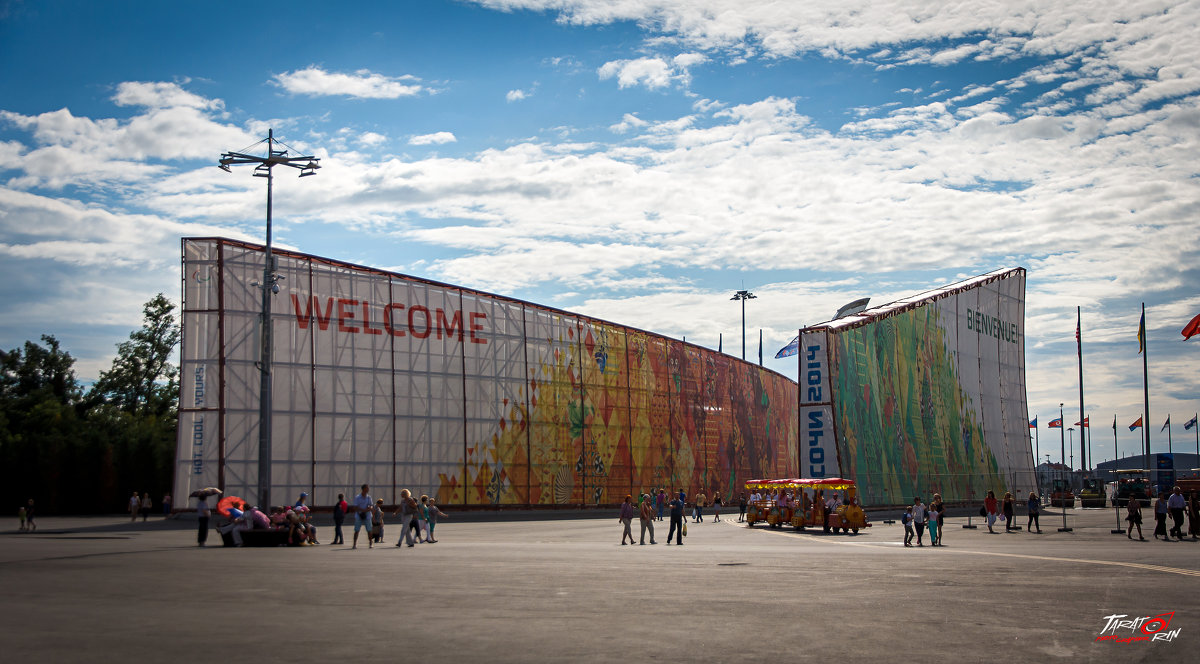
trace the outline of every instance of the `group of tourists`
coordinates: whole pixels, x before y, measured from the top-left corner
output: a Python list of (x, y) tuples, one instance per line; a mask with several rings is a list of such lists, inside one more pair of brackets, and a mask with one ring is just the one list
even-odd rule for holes
[[(703, 522), (704, 518), (703, 513), (704, 509), (710, 506), (713, 510), (713, 522), (721, 521), (721, 508), (725, 503), (719, 491), (714, 491), (713, 496), (709, 499), (701, 489), (690, 501), (685, 498), (684, 511), (691, 509), (691, 521), (695, 523)], [(657, 488), (637, 495), (636, 509), (639, 510), (644, 503), (650, 504), (650, 521), (663, 521), (665, 512), (676, 497), (676, 494), (668, 494), (664, 488)], [(741, 514), (744, 519), (746, 505), (745, 494), (742, 494), (740, 505)], [(629, 496), (631, 502), (634, 496)]]
[[(273, 507), (269, 516), (258, 508), (244, 503), (229, 510), (230, 522), (218, 527), (218, 532), (231, 537), (235, 546), (243, 546), (245, 532), (253, 530), (267, 530), (275, 532), (288, 545), (319, 545), (312, 513), (306, 503), (309, 494), (303, 492), (292, 507)], [(333, 510), (334, 534), (331, 545), (344, 545), (343, 526), (347, 517), (353, 515), (354, 527), (352, 549), (356, 549), (360, 532), (365, 530), (368, 548), (383, 542), (385, 509), (383, 500), (373, 500), (369, 493), (369, 485), (364, 484), (352, 503), (346, 502), (344, 494), (339, 494)], [(438, 519), (448, 516), (438, 508), (434, 498), (425, 495), (415, 498), (408, 489), (400, 491), (400, 503), (391, 516), (400, 516), (401, 533), (395, 546), (413, 546), (418, 542), (436, 543), (433, 532)], [(195, 507), (198, 518), (198, 546), (205, 546), (212, 512), (207, 499), (214, 494), (201, 492), (196, 498)]]
[[(647, 533), (649, 533), (651, 545), (657, 544), (654, 532), (654, 522), (663, 520), (664, 511), (669, 510), (670, 525), (666, 544), (670, 545), (673, 538), (677, 546), (683, 544), (682, 539), (686, 534), (685, 513), (691, 507), (691, 519), (693, 523), (703, 523), (703, 507), (710, 506), (714, 508), (714, 517), (713, 522), (720, 521), (720, 508), (723, 504), (720, 492), (715, 492), (710, 502), (701, 490), (690, 502), (684, 489), (677, 489), (675, 493), (668, 496), (664, 488), (639, 494), (635, 505), (632, 494), (626, 495), (619, 509), (618, 519), (623, 527), (621, 545), (636, 543), (632, 531), (632, 520), (636, 517), (640, 520), (641, 536), (637, 544), (645, 546)], [(743, 517), (745, 512), (745, 497), (743, 493), (741, 506)]]
[[(1193, 540), (1200, 537), (1200, 500), (1195, 492), (1189, 497), (1185, 497), (1180, 487), (1175, 486), (1170, 494), (1161, 491), (1154, 503), (1154, 511), (1156, 526), (1153, 535), (1155, 539), (1162, 537), (1163, 541), (1171, 541), (1171, 537), (1176, 537), (1178, 541), (1184, 539), (1184, 519), (1186, 513), (1188, 524), (1188, 532)], [(1130, 540), (1135, 527), (1138, 532), (1140, 541), (1145, 541), (1142, 531), (1141, 500), (1131, 497), (1127, 503), (1125, 519), (1128, 523), (1126, 534)], [(1174, 525), (1168, 530), (1166, 522), (1169, 515)]]
[[(245, 534), (250, 531), (262, 531), (270, 534), (268, 543), (274, 545), (302, 546), (319, 544), (316, 527), (312, 520), (312, 514), (305, 502), (309, 494), (302, 492), (297, 502), (291, 506), (275, 506), (271, 508), (269, 516), (257, 507), (242, 502), (240, 508), (234, 507), (229, 508), (230, 522), (216, 529), (223, 535), (228, 535), (236, 548), (244, 545)], [(201, 531), (201, 546), (207, 533)]]
[[(334, 521), (335, 533), (333, 544), (344, 544), (342, 528), (345, 519), (351, 512), (354, 516), (354, 533), (351, 547), (356, 550), (360, 531), (366, 529), (368, 549), (376, 543), (383, 543), (385, 510), (383, 499), (373, 500), (369, 493), (369, 484), (363, 484), (359, 495), (355, 496), (352, 505), (346, 502), (343, 494), (339, 494), (334, 509)], [(437, 507), (435, 499), (425, 494), (416, 499), (407, 488), (400, 491), (400, 501), (392, 516), (400, 516), (401, 533), (395, 545), (413, 547), (417, 543), (438, 543), (433, 534), (437, 520), (448, 516)]]
[(911, 547), (915, 536), (917, 546), (924, 546), (923, 538), (927, 527), (929, 532), (931, 546), (942, 546), (942, 536), (944, 532), (945, 508), (940, 494), (935, 493), (930, 503), (926, 506), (919, 496), (915, 498), (913, 504), (907, 507), (901, 519), (905, 531), (904, 542), (904, 547)]

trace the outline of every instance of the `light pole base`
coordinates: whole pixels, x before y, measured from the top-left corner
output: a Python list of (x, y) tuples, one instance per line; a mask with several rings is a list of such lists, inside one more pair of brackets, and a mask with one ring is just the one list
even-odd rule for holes
[(964, 529), (976, 529), (979, 527), (978, 526), (970, 524), (965, 524), (961, 527)]
[(1126, 534), (1126, 531), (1122, 529), (1112, 529), (1109, 533), (1116, 535), (1121, 535)]
[(1068, 527), (1060, 527), (1057, 532), (1072, 532), (1074, 528)]

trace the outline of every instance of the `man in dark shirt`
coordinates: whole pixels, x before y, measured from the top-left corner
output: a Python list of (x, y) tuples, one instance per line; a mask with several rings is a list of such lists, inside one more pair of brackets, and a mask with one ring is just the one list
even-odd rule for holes
[(686, 495), (682, 489), (680, 489), (676, 498), (669, 502), (670, 510), (670, 524), (667, 545), (671, 543), (671, 539), (674, 534), (677, 545), (682, 545), (683, 524), (682, 520), (686, 502)]

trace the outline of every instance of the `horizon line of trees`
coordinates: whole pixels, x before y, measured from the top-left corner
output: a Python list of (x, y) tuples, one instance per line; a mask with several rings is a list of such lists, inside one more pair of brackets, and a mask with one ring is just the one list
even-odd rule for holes
[(161, 292), (143, 306), (143, 325), (118, 346), (111, 367), (86, 391), (75, 376), (74, 359), (53, 335), (41, 335), (40, 342), (26, 341), (22, 347), (0, 353), (0, 499), (14, 519), (18, 508), (32, 498), (38, 514), (83, 514), (120, 512), (126, 509), (132, 492), (149, 493), (158, 511), (163, 495), (170, 491), (175, 454), (178, 407), (178, 368), (169, 360), (182, 335), (171, 303)]

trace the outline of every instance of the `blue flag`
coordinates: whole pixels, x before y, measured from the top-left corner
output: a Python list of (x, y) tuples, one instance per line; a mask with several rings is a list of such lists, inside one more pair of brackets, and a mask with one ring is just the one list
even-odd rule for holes
[(798, 354), (799, 351), (800, 339), (798, 335), (775, 355), (776, 359), (784, 358)]

